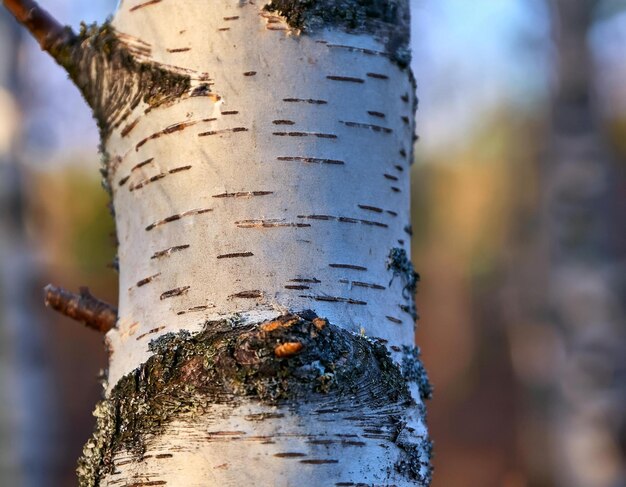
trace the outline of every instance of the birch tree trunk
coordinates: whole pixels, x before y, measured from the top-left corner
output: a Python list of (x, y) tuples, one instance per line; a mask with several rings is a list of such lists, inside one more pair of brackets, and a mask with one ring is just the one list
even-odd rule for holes
[[(113, 199), (119, 244), (120, 292), (117, 322), (106, 335), (110, 359), (105, 398), (96, 409), (97, 430), (86, 446), (78, 469), (81, 485), (168, 485), (172, 486), (241, 485), (428, 485), (430, 446), (424, 422), (423, 401), (431, 392), (414, 340), (416, 274), (410, 262), (409, 180), (416, 103), (413, 78), (408, 67), (409, 13), (407, 0), (342, 0), (250, 2), (229, 0), (124, 0), (110, 25), (86, 27), (77, 35), (62, 27), (31, 1), (4, 0), (5, 4), (69, 73), (91, 107), (101, 129), (104, 179)], [(74, 312), (91, 299), (87, 294), (73, 300), (58, 294), (55, 305)], [(98, 311), (79, 315), (85, 320), (106, 315)]]

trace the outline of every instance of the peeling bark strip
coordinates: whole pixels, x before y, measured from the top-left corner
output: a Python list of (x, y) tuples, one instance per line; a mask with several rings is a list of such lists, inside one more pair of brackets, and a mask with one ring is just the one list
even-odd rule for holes
[(91, 295), (88, 289), (84, 287), (80, 289), (80, 294), (74, 294), (60, 288), (48, 284), (44, 289), (45, 305), (73, 319), (82, 323), (86, 326), (102, 333), (105, 333), (115, 326), (117, 319), (117, 309)]
[[(302, 437), (308, 444), (325, 446), (332, 442), (349, 447), (364, 448), (372, 442), (385, 442), (385, 448), (391, 449), (396, 463), (384, 475), (391, 480), (384, 485), (399, 483), (424, 486), (429, 485), (431, 472), (425, 452), (429, 447), (428, 440), (406, 427), (409, 411), (424, 415), (408, 391), (406, 374), (417, 381), (416, 368), (407, 362), (402, 369), (395, 365), (383, 345), (335, 326), (307, 311), (297, 315), (284, 315), (272, 321), (235, 328), (230, 320), (207, 323), (203, 332), (192, 336), (187, 332), (167, 334), (149, 343), (153, 354), (147, 362), (120, 380), (106, 399), (96, 407), (97, 424), (95, 433), (86, 446), (78, 468), (81, 487), (96, 487), (123, 463), (145, 461), (148, 438), (153, 445), (173, 423), (182, 422), (192, 428), (215, 405), (233, 409), (240, 404), (272, 405), (277, 411), (273, 413), (256, 413), (245, 416), (248, 421), (280, 421), (287, 411), (302, 409), (302, 415), (311, 408), (319, 413), (331, 407), (335, 416), (343, 414), (355, 433), (336, 436)], [(241, 426), (236, 430), (207, 431), (205, 441), (228, 442), (236, 437), (238, 441), (280, 439), (280, 432), (274, 437), (251, 437)], [(340, 464), (345, 461), (342, 457), (311, 456), (303, 452), (284, 450), (273, 455), (286, 460), (292, 458), (310, 465)], [(370, 412), (348, 420), (352, 411)], [(122, 452), (125, 460), (115, 462)]]

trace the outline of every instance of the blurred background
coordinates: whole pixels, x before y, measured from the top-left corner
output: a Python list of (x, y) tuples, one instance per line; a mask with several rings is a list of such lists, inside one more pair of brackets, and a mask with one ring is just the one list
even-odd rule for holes
[[(436, 392), (428, 407), (428, 421), (435, 447), (434, 487), (625, 487), (626, 478), (626, 0), (412, 0), (414, 69), (418, 84), (418, 141), (413, 172), (413, 260), (422, 277), (417, 299), (421, 317), (416, 337)], [(74, 464), (93, 427), (92, 410), (101, 393), (98, 378), (106, 362), (101, 336), (44, 308), (41, 289), (48, 281), (72, 290), (86, 284), (100, 298), (116, 303), (114, 225), (107, 209), (108, 197), (100, 187), (97, 128), (80, 96), (64, 74), (0, 8), (0, 485), (23, 487), (75, 486)], [(114, 0), (46, 0), (41, 2), (59, 19), (77, 28), (80, 21), (102, 21), (116, 9)]]

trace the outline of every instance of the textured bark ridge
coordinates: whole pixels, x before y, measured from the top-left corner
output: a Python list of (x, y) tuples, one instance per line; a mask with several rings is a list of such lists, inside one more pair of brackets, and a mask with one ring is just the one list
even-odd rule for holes
[(69, 37), (66, 41), (52, 45), (50, 51), (60, 65), (64, 67), (92, 109), (101, 131), (101, 137), (104, 143), (110, 131), (116, 129), (142, 101), (152, 109), (169, 100), (175, 100), (188, 91), (190, 84), (189, 76), (169, 70), (152, 63), (143, 63), (138, 61), (129, 47), (120, 40), (108, 22), (101, 26), (95, 25), (83, 25), (78, 35)]
[(402, 67), (408, 66), (410, 62), (409, 38), (410, 30), (410, 24), (409, 3), (403, 0), (272, 0), (266, 5), (265, 9), (270, 12), (275, 12), (284, 16), (290, 26), (310, 33), (330, 26), (342, 28), (351, 33), (365, 33), (373, 35), (384, 43), (388, 55)]
[[(206, 443), (192, 436), (183, 453), (175, 448), (165, 451), (157, 449), (158, 439), (176, 423), (183, 429), (202, 429), (208, 414), (218, 408), (225, 414), (243, 406), (261, 410), (244, 416), (250, 431), (218, 431), (205, 435), (205, 440), (224, 442), (223, 450), (231, 443), (252, 442), (245, 459), (229, 459), (235, 470), (273, 453), (277, 463), (295, 459), (311, 468), (301, 471), (300, 485), (321, 485), (327, 469), (343, 472), (338, 485), (369, 485), (373, 481), (387, 485), (428, 485), (430, 479), (429, 452), (430, 446), (423, 424), (424, 408), (413, 399), (406, 380), (419, 383), (424, 397), (430, 393), (428, 381), (414, 351), (408, 351), (402, 369), (394, 364), (383, 344), (351, 333), (328, 323), (309, 311), (297, 315), (286, 315), (260, 324), (240, 326), (231, 319), (206, 324), (204, 331), (193, 336), (185, 332), (165, 335), (151, 343), (152, 356), (147, 362), (117, 383), (108, 398), (98, 406), (98, 430), (85, 448), (79, 469), (81, 486), (94, 486), (103, 478), (112, 486), (119, 477), (132, 481), (132, 464), (143, 464), (148, 459), (161, 460), (158, 474), (147, 485), (166, 485), (166, 478), (172, 473), (167, 467), (174, 455), (202, 450)], [(328, 425), (321, 429), (294, 428), (288, 435), (280, 426), (287, 414), (317, 418)], [(364, 450), (382, 442), (393, 462), (389, 464), (372, 459), (364, 463), (361, 458), (341, 454), (345, 450)], [(218, 485), (229, 485), (240, 473), (222, 467)], [(254, 424), (276, 422), (269, 435), (255, 435)], [(282, 451), (276, 446), (287, 439), (297, 451)], [(258, 472), (251, 477), (256, 485), (265, 485)], [(280, 477), (274, 485), (296, 485)]]

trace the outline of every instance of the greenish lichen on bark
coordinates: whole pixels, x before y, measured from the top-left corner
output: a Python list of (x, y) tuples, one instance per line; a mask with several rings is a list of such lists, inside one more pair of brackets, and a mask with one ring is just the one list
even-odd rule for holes
[[(242, 325), (230, 320), (208, 322), (202, 332), (192, 335), (187, 332), (169, 333), (152, 342), (150, 348), (153, 354), (147, 362), (120, 380), (96, 410), (97, 423), (96, 432), (86, 446), (78, 468), (81, 487), (96, 486), (100, 478), (112, 469), (114, 453), (124, 450), (141, 457), (145, 450), (145, 437), (158, 434), (173, 419), (192, 419), (203, 413), (210, 404), (236, 405), (245, 398), (273, 405), (289, 404), (296, 407), (304, 403), (327, 402), (384, 409), (396, 404), (401, 411), (415, 405), (400, 367), (395, 364), (383, 344), (332, 325), (306, 310), (296, 315), (286, 315), (274, 320), (253, 325)], [(407, 454), (404, 462), (417, 461)], [(403, 428), (399, 427), (399, 437)]]
[(264, 8), (269, 11), (277, 13), (284, 16), (290, 26), (305, 32), (311, 32), (332, 26), (341, 28), (350, 33), (360, 34), (365, 33), (370, 34), (382, 41), (385, 45), (387, 53), (393, 61), (403, 68), (407, 67), (410, 62), (409, 38), (410, 32), (410, 16), (408, 0), (271, 0)]

